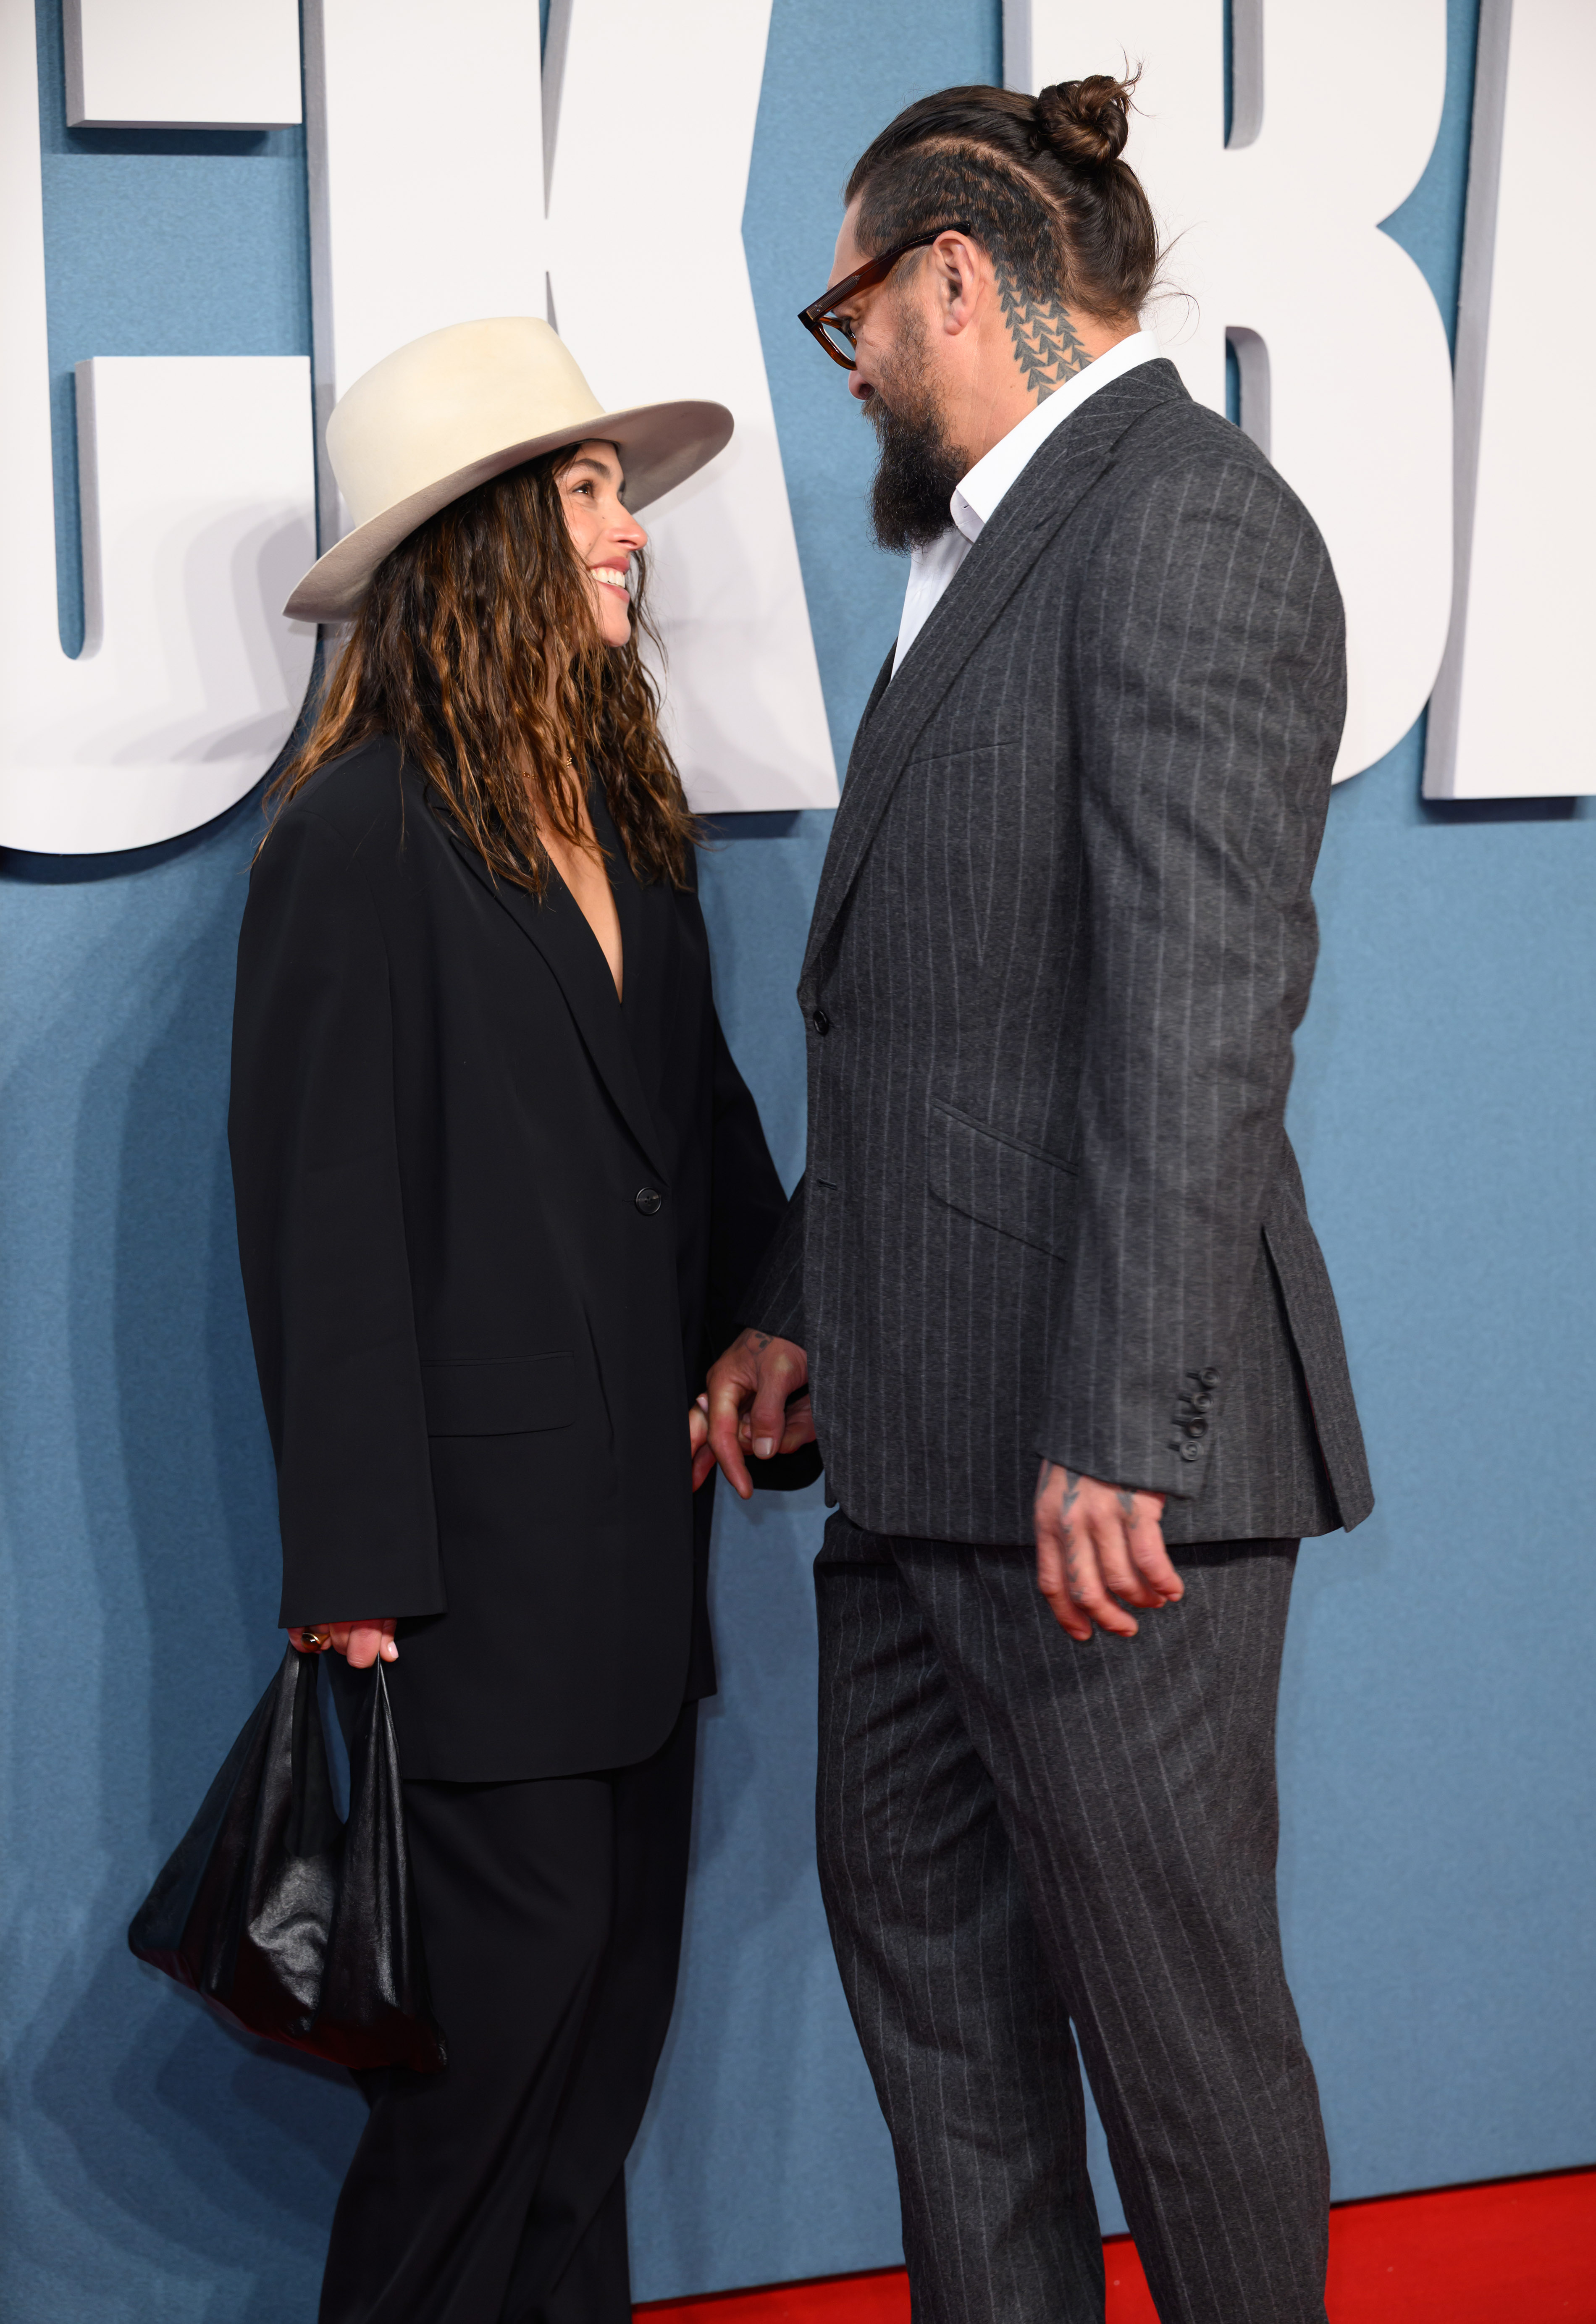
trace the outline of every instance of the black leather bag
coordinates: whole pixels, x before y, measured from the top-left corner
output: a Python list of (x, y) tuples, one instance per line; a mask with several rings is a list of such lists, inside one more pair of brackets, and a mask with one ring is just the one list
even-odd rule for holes
[(317, 1658), (290, 1646), (281, 1669), (240, 1734), (195, 1819), (128, 1930), (134, 1954), (195, 1990), (244, 2029), (353, 2069), (401, 2065), (429, 2072), (447, 2062), (443, 2037), (432, 2017), (406, 1844), (396, 1744), (381, 1662), (360, 1692), (350, 1751), (350, 1812), (346, 1824), (337, 1815), (318, 1694)]

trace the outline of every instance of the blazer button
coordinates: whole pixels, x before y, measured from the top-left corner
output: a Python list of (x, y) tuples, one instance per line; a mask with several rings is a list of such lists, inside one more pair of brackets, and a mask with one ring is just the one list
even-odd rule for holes
[(1200, 1375), (1201, 1384), (1205, 1388), (1211, 1389), (1217, 1388), (1220, 1384), (1220, 1374), (1217, 1370), (1210, 1368), (1203, 1370)]
[(634, 1196), (635, 1208), (641, 1213), (648, 1216), (658, 1213), (661, 1206), (662, 1197), (659, 1192), (649, 1186), (639, 1190)]
[(811, 1022), (816, 1034), (823, 1038), (829, 1033), (831, 1021), (827, 1013), (822, 1007), (816, 1007), (812, 1013)]
[(1198, 1413), (1206, 1413), (1211, 1407), (1213, 1399), (1211, 1395), (1204, 1390), (1199, 1390), (1190, 1397), (1189, 1402), (1192, 1409)]
[(1179, 1454), (1182, 1459), (1188, 1462), (1198, 1459), (1202, 1448), (1195, 1443), (1188, 1440), (1182, 1443), (1179, 1448)]

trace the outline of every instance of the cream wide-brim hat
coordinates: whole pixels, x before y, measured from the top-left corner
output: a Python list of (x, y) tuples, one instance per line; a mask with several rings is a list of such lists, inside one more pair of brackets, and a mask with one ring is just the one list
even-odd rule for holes
[(465, 323), (434, 331), (398, 349), (361, 375), (339, 400), (327, 422), (327, 451), (355, 528), (311, 567), (291, 594), (284, 612), (294, 619), (337, 623), (353, 616), (377, 566), (410, 533), (441, 509), (482, 484), (534, 456), (591, 438), (608, 439), (622, 452), (627, 507), (638, 511), (690, 476), (724, 447), (734, 428), (731, 411), (715, 401), (681, 401), (604, 411), (571, 355), (545, 320), (514, 316)]

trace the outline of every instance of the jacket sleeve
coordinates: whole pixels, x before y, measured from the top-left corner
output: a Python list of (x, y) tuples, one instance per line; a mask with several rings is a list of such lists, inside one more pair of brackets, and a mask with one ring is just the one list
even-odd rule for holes
[(285, 1626), (441, 1612), (444, 1605), (398, 1163), (388, 964), (379, 918), (360, 868), (335, 831), (303, 807), (282, 816), (255, 862), (241, 932), (235, 1010), (229, 1130), (242, 1268), (257, 1366), (277, 1467), (284, 1577), (280, 1618)]
[(714, 1096), (711, 1249), (706, 1328), (712, 1361), (741, 1328), (740, 1305), (780, 1229), (788, 1202), (770, 1156), (758, 1110), (730, 1052), (716, 1013), (714, 1018)]
[[(717, 1016), (715, 1025), (713, 1232), (707, 1332), (711, 1361), (742, 1329), (756, 1270), (761, 1278), (793, 1213), (769, 1152), (758, 1111), (724, 1041)], [(822, 1468), (818, 1448), (811, 1443), (792, 1453), (747, 1462), (752, 1483), (764, 1489), (797, 1490), (812, 1482)], [(785, 1331), (780, 1336), (798, 1339), (798, 1333)]]
[(1344, 708), (1343, 625), (1339, 595), (1324, 545), (1305, 512), (1271, 470), (1226, 458), (1157, 476), (1104, 546), (1085, 582), (1079, 659), (1081, 824), (1092, 968), (1077, 1112), (1074, 1222), (1056, 1318), (1039, 1452), (1107, 1482), (1195, 1495), (1222, 1432), (1241, 1314), (1258, 1264), (1264, 1202), (1280, 1167), (1294, 1032), (1306, 1002), (1317, 942), (1310, 890)]
[(753, 1328), (807, 1348), (804, 1299), (804, 1234), (806, 1180), (801, 1177), (781, 1216), (757, 1274), (740, 1303), (738, 1316), (741, 1328)]

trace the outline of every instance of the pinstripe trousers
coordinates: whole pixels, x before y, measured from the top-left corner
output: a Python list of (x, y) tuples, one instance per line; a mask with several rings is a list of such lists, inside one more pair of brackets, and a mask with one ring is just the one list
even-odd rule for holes
[(1071, 1642), (1038, 1593), (1028, 1549), (872, 1535), (835, 1514), (816, 1565), (821, 1655), (817, 1836), (823, 1893), (846, 1995), (895, 2146), (915, 2324), (1101, 2324), (1105, 2299), (1100, 2235), (1086, 2166), (1083, 2099), (1072, 2025), (1102, 2116), (1120, 2190), (1163, 2324), (1324, 2324), (1329, 2174), (1315, 2084), (1283, 1971), (1276, 1898), (1275, 1713), (1296, 1542), (1262, 1539), (1182, 1548), (1183, 1603), (1142, 1617), (1137, 1638)]

